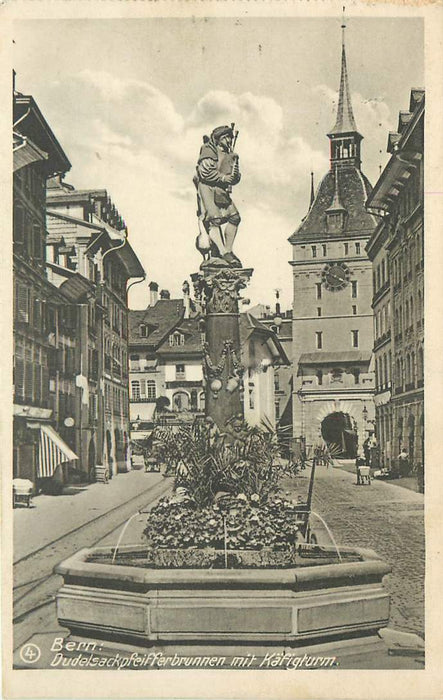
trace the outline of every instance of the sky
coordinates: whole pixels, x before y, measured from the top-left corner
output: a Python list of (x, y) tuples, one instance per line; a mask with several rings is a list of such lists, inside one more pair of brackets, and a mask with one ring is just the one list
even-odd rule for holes
[[(341, 47), (341, 18), (180, 18), (59, 20), (30, 20), (14, 22), (16, 89), (25, 94), (32, 94), (73, 166), (65, 180), (79, 189), (105, 188), (129, 227), (129, 240), (147, 274), (146, 282), (132, 287), (129, 306), (143, 309), (149, 304), (148, 282), (155, 281), (174, 296), (181, 296), (182, 282), (198, 269), (202, 258), (195, 248), (197, 229), (195, 190), (192, 180), (203, 135), (220, 125), (235, 122), (239, 132), (237, 147), (242, 178), (232, 195), (242, 218), (234, 248), (245, 267), (255, 268), (247, 293), (252, 303), (274, 304), (276, 289), (280, 289), (283, 309), (292, 305), (291, 247), (287, 240), (308, 210), (311, 169), (317, 185), (329, 167), (327, 133), (334, 125), (340, 73)], [(346, 19), (347, 60), (353, 106), (358, 130), (365, 137), (362, 146), (362, 170), (374, 184), (388, 157), (386, 149), (388, 131), (396, 131), (399, 111), (408, 109), (410, 88), (424, 86), (423, 25), (421, 18), (350, 18)]]

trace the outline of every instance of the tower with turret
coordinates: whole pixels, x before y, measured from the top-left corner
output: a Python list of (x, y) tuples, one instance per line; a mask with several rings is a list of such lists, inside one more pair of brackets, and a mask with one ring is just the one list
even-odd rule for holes
[(338, 457), (354, 459), (366, 438), (373, 432), (373, 404), (374, 380), (371, 361), (373, 342), (372, 287), (372, 269), (365, 247), (378, 222), (365, 208), (365, 202), (371, 190), (371, 185), (361, 169), (361, 144), (363, 136), (358, 132), (352, 106), (346, 58), (345, 27), (343, 23), (342, 31), (341, 75), (336, 119), (333, 128), (327, 135), (330, 142), (330, 167), (313, 194), (307, 215), (289, 239), (293, 252), (292, 260), (294, 297), (293, 312), (293, 434), (295, 439), (312, 447), (325, 441)]

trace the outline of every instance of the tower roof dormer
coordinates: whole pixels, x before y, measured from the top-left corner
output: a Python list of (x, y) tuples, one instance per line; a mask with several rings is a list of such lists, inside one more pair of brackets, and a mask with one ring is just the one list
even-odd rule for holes
[(331, 150), (330, 154), (331, 170), (340, 167), (350, 165), (360, 168), (360, 143), (363, 137), (358, 132), (353, 112), (347, 67), (345, 40), (345, 30), (346, 26), (343, 20), (342, 29), (342, 40), (341, 71), (337, 113), (335, 124), (332, 130), (328, 135), (331, 142)]

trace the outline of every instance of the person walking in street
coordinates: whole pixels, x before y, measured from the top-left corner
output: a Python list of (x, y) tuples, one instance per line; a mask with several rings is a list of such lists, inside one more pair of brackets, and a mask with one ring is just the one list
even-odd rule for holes
[(399, 474), (400, 478), (407, 476), (409, 471), (409, 456), (407, 452), (403, 446), (398, 456), (399, 466)]

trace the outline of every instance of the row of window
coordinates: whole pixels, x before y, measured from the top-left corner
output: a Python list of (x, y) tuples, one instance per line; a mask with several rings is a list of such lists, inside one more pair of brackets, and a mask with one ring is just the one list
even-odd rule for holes
[(407, 299), (405, 300), (404, 305), (401, 303), (395, 311), (394, 320), (394, 331), (396, 335), (411, 327), (415, 321), (421, 320), (423, 317), (423, 299), (421, 290), (417, 290), (417, 299), (416, 304), (412, 295)]
[[(361, 254), (361, 242), (355, 242), (353, 248), (349, 247), (353, 245), (348, 242), (343, 242), (343, 250), (345, 257), (354, 252), (357, 256)], [(323, 244), (319, 245), (311, 245), (312, 258), (320, 257), (320, 252), (324, 258), (328, 255), (328, 249), (327, 244)]]
[(22, 343), (17, 343), (15, 349), (13, 370), (14, 396), (15, 400), (46, 405), (49, 398), (49, 371), (47, 366), (46, 355), (43, 349), (29, 341)]
[(157, 398), (156, 385), (155, 381), (151, 380), (142, 380), (135, 380), (131, 381), (131, 400), (136, 401), (142, 399), (150, 399), (154, 400)]
[(386, 387), (391, 380), (391, 351), (386, 352), (375, 360), (375, 381), (376, 389), (380, 389), (384, 385)]
[(385, 283), (389, 281), (389, 268), (387, 259), (383, 259), (373, 270), (373, 292), (376, 293)]
[(389, 299), (374, 315), (374, 334), (375, 340), (382, 336), (390, 330), (390, 326), (391, 306)]
[(107, 326), (112, 326), (113, 330), (125, 338), (127, 337), (127, 319), (126, 315), (121, 307), (110, 299), (108, 295), (104, 293), (103, 296), (103, 305), (105, 309), (105, 322)]
[(41, 222), (35, 221), (30, 212), (26, 210), (20, 205), (14, 205), (14, 212), (13, 235), (14, 244), (20, 246), (20, 254), (29, 260), (41, 264), (43, 263), (45, 247), (45, 239), (46, 233)]
[(119, 414), (122, 416), (127, 416), (129, 412), (126, 389), (116, 386), (111, 386), (107, 384), (105, 386), (105, 410), (109, 412), (111, 411), (115, 414)]
[[(353, 348), (359, 348), (359, 330), (350, 330), (350, 346)], [(324, 349), (323, 332), (321, 331), (315, 331), (315, 341), (317, 349)]]
[(424, 360), (423, 349), (420, 345), (416, 353), (412, 350), (411, 352), (407, 352), (405, 356), (400, 356), (396, 359), (395, 368), (395, 382), (396, 388), (401, 389), (405, 388), (407, 389), (415, 387), (418, 380), (422, 383), (424, 375)]
[[(351, 297), (353, 298), (357, 298), (358, 296), (358, 282), (354, 280), (350, 282), (351, 286)], [(323, 283), (319, 282), (315, 284), (316, 290), (316, 298), (321, 300), (322, 296), (322, 284)]]
[(422, 233), (419, 231), (409, 242), (405, 247), (400, 249), (392, 261), (392, 270), (391, 270), (394, 281), (394, 285), (401, 285), (405, 277), (411, 278), (414, 270), (417, 265), (422, 265), (424, 260), (423, 239)]
[(76, 327), (76, 307), (73, 305), (64, 305), (58, 308), (38, 296), (36, 291), (24, 284), (16, 282), (14, 286), (13, 305), (14, 321), (32, 326), (37, 330), (44, 334), (55, 333), (58, 324), (59, 331), (69, 334), (75, 333)]
[(32, 201), (37, 208), (40, 208), (45, 205), (46, 189), (46, 180), (42, 169), (39, 163), (36, 163), (20, 169), (14, 173), (14, 184), (23, 196)]

